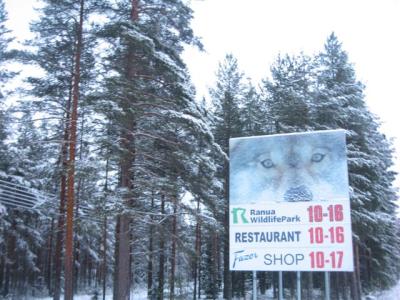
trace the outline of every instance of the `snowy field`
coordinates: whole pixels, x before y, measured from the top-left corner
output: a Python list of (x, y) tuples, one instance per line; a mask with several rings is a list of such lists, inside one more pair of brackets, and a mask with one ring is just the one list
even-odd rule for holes
[[(397, 285), (390, 290), (371, 294), (363, 297), (363, 300), (400, 300), (400, 281)], [(133, 300), (147, 300), (147, 290), (137, 290), (132, 293), (131, 298)], [(76, 300), (91, 300), (96, 299), (91, 295), (78, 295), (73, 297)], [(258, 297), (258, 300), (266, 300), (273, 299), (272, 294), (272, 290), (270, 294), (267, 291), (267, 295), (262, 297)], [(44, 298), (34, 298), (34, 300), (53, 300), (49, 297)], [(106, 295), (106, 300), (112, 300), (112, 294)], [(243, 300), (251, 300), (251, 295), (250, 295)], [(102, 300), (102, 295), (99, 295), (97, 299)], [(192, 297), (188, 298), (192, 300)], [(180, 298), (183, 299), (185, 298)]]

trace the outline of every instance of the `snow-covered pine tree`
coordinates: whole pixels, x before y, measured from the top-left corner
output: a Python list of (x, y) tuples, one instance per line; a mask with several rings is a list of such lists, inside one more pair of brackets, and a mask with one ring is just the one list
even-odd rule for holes
[(34, 286), (39, 282), (35, 279), (40, 276), (39, 261), (40, 250), (44, 244), (44, 240), (42, 236), (42, 232), (43, 228), (36, 212), (24, 209), (17, 208), (10, 210), (9, 214), (0, 219), (0, 231), (2, 241), (0, 243), (1, 254), (0, 265), (3, 271), (2, 284), (2, 296), (6, 297), (11, 294), (15, 297), (20, 298), (27, 294), (31, 294), (35, 295), (40, 290), (35, 290)]
[(28, 108), (20, 110), (24, 110), (16, 123), (15, 128), (17, 132), (14, 136), (15, 141), (10, 143), (10, 166), (7, 171), (9, 175), (17, 176), (30, 185), (35, 188), (42, 188), (48, 186), (49, 177), (52, 172), (48, 173), (48, 165), (49, 159), (54, 153), (53, 149), (46, 146), (48, 146), (44, 140), (47, 133), (47, 131), (42, 132), (42, 128), (35, 126), (34, 118)]
[[(6, 272), (8, 278), (2, 284), (4, 296), (9, 293), (21, 297), (27, 294), (39, 294), (41, 289), (46, 290), (45, 282), (36, 279), (44, 277), (45, 262), (42, 258), (47, 256), (48, 252), (44, 246), (48, 235), (44, 234), (49, 228), (50, 217), (46, 217), (37, 210), (32, 210), (32, 203), (27, 202), (35, 199), (28, 187), (40, 187), (47, 175), (46, 171), (47, 161), (43, 156), (46, 149), (39, 141), (41, 136), (40, 128), (35, 128), (30, 111), (25, 111), (13, 128), (19, 133), (13, 136), (14, 141), (9, 143), (8, 147), (9, 157), (6, 180), (22, 184), (27, 187), (13, 186), (17, 189), (25, 192), (26, 207), (9, 207), (6, 214), (1, 219), (0, 224), (1, 256), (4, 263), (0, 268)], [(16, 203), (24, 201), (19, 197), (15, 197)], [(24, 286), (26, 289), (17, 289), (16, 286)], [(13, 195), (12, 190), (7, 196)]]
[(231, 54), (227, 54), (224, 60), (220, 63), (217, 71), (215, 87), (210, 90), (211, 97), (214, 108), (213, 117), (213, 131), (216, 141), (227, 156), (221, 160), (221, 162), (218, 167), (218, 176), (223, 185), (222, 193), (220, 196), (222, 202), (219, 208), (219, 220), (223, 227), (223, 263), (223, 297), (227, 299), (232, 299), (232, 275), (229, 269), (229, 241), (228, 237), (229, 229), (229, 172), (228, 166), (229, 138), (241, 136), (243, 128), (241, 121), (240, 108), (244, 100), (244, 91), (243, 74), (239, 69), (237, 59)]
[(271, 67), (271, 72), (272, 78), (263, 80), (263, 95), (267, 104), (267, 113), (266, 118), (268, 123), (266, 130), (269, 133), (286, 133), (304, 131), (308, 129), (310, 125), (309, 114), (309, 107), (311, 83), (311, 69), (310, 58), (302, 54), (295, 56), (286, 55), (282, 57), (278, 56), (277, 60)]
[[(364, 290), (386, 287), (394, 283), (397, 277), (399, 265), (395, 257), (399, 254), (395, 249), (399, 249), (399, 239), (394, 236), (395, 228), (395, 191), (393, 187), (394, 173), (390, 170), (393, 164), (391, 147), (385, 136), (379, 132), (379, 124), (377, 118), (369, 112), (364, 100), (364, 87), (356, 78), (354, 69), (336, 36), (332, 33), (327, 39), (324, 51), (318, 55), (316, 86), (311, 109), (311, 117), (314, 129), (333, 129), (342, 128), (348, 131), (347, 138), (349, 177), (351, 189), (351, 196), (352, 216), (356, 254), (360, 264), (360, 270), (355, 274), (360, 275)], [(353, 276), (352, 293), (354, 298), (360, 298), (358, 276)]]
[[(379, 131), (379, 123), (374, 115), (369, 112), (364, 101), (363, 86), (356, 78), (353, 66), (349, 63), (347, 54), (333, 33), (328, 39), (324, 51), (314, 59), (302, 56), (279, 58), (272, 68), (272, 80), (264, 80), (264, 91), (268, 104), (272, 133), (343, 128), (348, 130), (348, 150), (353, 222), (356, 235), (356, 249), (355, 253), (359, 253), (361, 272), (352, 276), (352, 297), (356, 299), (360, 297), (357, 274), (361, 274), (362, 283), (365, 290), (389, 285), (395, 282), (398, 266), (394, 258), (397, 254), (398, 240), (393, 234), (395, 230), (394, 195), (393, 185), (394, 175), (390, 170), (393, 163), (390, 143)], [(348, 279), (337, 276), (334, 281), (348, 284)], [(371, 231), (377, 231), (372, 238)]]
[(10, 34), (12, 32), (6, 28), (6, 24), (5, 24), (8, 19), (8, 15), (5, 6), (4, 1), (0, 0), (0, 99), (4, 97), (6, 92), (4, 88), (5, 81), (11, 78), (15, 73), (10, 71), (5, 64), (13, 57), (12, 52), (9, 47), (10, 41), (11, 43), (13, 39)]
[[(400, 253), (400, 236), (398, 235), (396, 222), (397, 218), (396, 208), (397, 208), (396, 202), (398, 198), (394, 187), (395, 177), (396, 173), (392, 170), (393, 166), (393, 154), (394, 150), (392, 144), (383, 134), (379, 132), (379, 127), (372, 126), (371, 130), (367, 134), (369, 153), (373, 158), (370, 167), (366, 176), (370, 181), (373, 186), (370, 190), (370, 194), (368, 200), (363, 203), (363, 210), (370, 212), (367, 216), (369, 221), (373, 217), (374, 220), (372, 226), (361, 220), (361, 226), (368, 228), (368, 232), (361, 230), (363, 236), (360, 245), (360, 277), (364, 291), (369, 291), (379, 289), (386, 289), (394, 285), (398, 282), (400, 270), (400, 264), (398, 260)], [(373, 125), (372, 121), (369, 125)]]
[(241, 119), (239, 109), (244, 101), (244, 85), (243, 74), (239, 68), (237, 59), (231, 54), (227, 54), (224, 59), (219, 65), (216, 76), (216, 82), (215, 87), (210, 90), (211, 97), (214, 108), (214, 112), (213, 116), (214, 120), (213, 128), (215, 139), (225, 153), (228, 153), (229, 147), (229, 138), (239, 136), (242, 132)]
[(5, 64), (9, 61), (10, 57), (10, 53), (9, 44), (12, 40), (10, 36), (10, 31), (7, 29), (5, 24), (7, 20), (7, 13), (5, 9), (5, 5), (3, 0), (0, 0), (0, 172), (5, 171), (8, 164), (7, 153), (5, 144), (4, 144), (7, 136), (6, 131), (7, 117), (5, 105), (4, 101), (6, 96), (5, 85), (6, 81), (12, 77), (13, 73), (8, 70)]
[[(31, 24), (31, 30), (38, 35), (30, 44), (36, 49), (28, 57), (32, 60), (29, 62), (41, 68), (43, 75), (39, 77), (32, 77), (27, 80), (33, 86), (29, 93), (35, 97), (30, 106), (30, 111), (43, 119), (47, 120), (48, 131), (52, 135), (45, 138), (46, 142), (60, 149), (50, 160), (54, 165), (48, 167), (53, 171), (52, 181), (53, 185), (52, 192), (60, 194), (58, 221), (56, 233), (57, 235), (55, 249), (55, 261), (53, 265), (55, 272), (54, 287), (54, 298), (59, 299), (60, 295), (62, 247), (64, 225), (65, 199), (67, 195), (67, 170), (73, 170), (67, 167), (70, 153), (68, 149), (71, 145), (70, 126), (75, 123), (70, 121), (72, 114), (73, 100), (79, 96), (82, 105), (90, 92), (89, 84), (93, 84), (94, 59), (92, 52), (94, 48), (93, 40), (88, 37), (90, 29), (85, 22), (89, 17), (89, 13), (93, 11), (93, 1), (85, 1), (82, 12), (83, 28), (83, 43), (77, 43), (80, 39), (80, 21), (81, 1), (44, 1), (43, 6), (40, 10), (40, 19)], [(86, 178), (96, 178), (85, 174)], [(68, 275), (68, 282), (70, 287), (70, 275)], [(79, 81), (80, 90), (76, 89)], [(76, 59), (79, 54), (81, 59)], [(68, 293), (72, 290), (68, 287)], [(76, 68), (80, 64), (80, 69)]]
[[(196, 183), (197, 177), (193, 176), (197, 171), (197, 165), (206, 151), (197, 153), (199, 140), (203, 141), (203, 149), (207, 149), (212, 142), (212, 137), (194, 100), (194, 94), (184, 64), (179, 57), (184, 43), (199, 44), (189, 26), (192, 11), (181, 1), (149, 1), (120, 1), (116, 3), (110, 2), (109, 19), (98, 35), (110, 46), (104, 60), (107, 72), (104, 77), (104, 90), (100, 91), (97, 108), (107, 120), (111, 120), (111, 134), (118, 143), (114, 143), (111, 149), (113, 160), (119, 163), (119, 194), (121, 198), (117, 220), (115, 259), (116, 264), (114, 298), (127, 300), (131, 283), (126, 274), (137, 271), (131, 269), (132, 261), (129, 253), (136, 253), (140, 244), (137, 237), (142, 235), (140, 219), (132, 208), (150, 208), (151, 195), (156, 195), (156, 204), (149, 213), (172, 212), (176, 195), (180, 196), (185, 190), (195, 194), (202, 193), (207, 196), (203, 189), (205, 185)], [(163, 297), (163, 277), (166, 270), (164, 266), (167, 262), (164, 255), (169, 250), (173, 251), (173, 243), (164, 242), (161, 234), (153, 244), (159, 246), (158, 278), (158, 298)], [(168, 216), (169, 221), (162, 224), (164, 232), (172, 226), (174, 218)], [(156, 205), (160, 202), (164, 204), (162, 208)], [(173, 291), (172, 281), (169, 289)]]
[(244, 87), (244, 100), (242, 105), (240, 108), (241, 121), (243, 128), (242, 136), (249, 136), (266, 134), (268, 133), (267, 128), (267, 115), (268, 117), (266, 104), (263, 100), (260, 94), (249, 78)]
[[(193, 300), (201, 297), (202, 293), (209, 294), (218, 294), (221, 286), (222, 271), (222, 254), (220, 250), (213, 254), (213, 259), (207, 256), (211, 253), (205, 251), (205, 247), (203, 241), (207, 241), (212, 237), (214, 243), (213, 248), (223, 249), (223, 225), (220, 220), (222, 220), (223, 216), (222, 208), (224, 204), (224, 199), (219, 195), (222, 195), (222, 186), (220, 178), (216, 175), (221, 162), (225, 160), (225, 156), (218, 144), (211, 148), (207, 146), (209, 142), (198, 137), (192, 137), (189, 143), (197, 148), (196, 153), (196, 160), (187, 160), (184, 167), (189, 171), (183, 173), (189, 175), (184, 182), (190, 183), (190, 187), (187, 188), (194, 196), (190, 206), (185, 208), (193, 215), (194, 230), (192, 235), (194, 247), (193, 249), (192, 272), (194, 281)], [(211, 124), (213, 115), (203, 99), (199, 106), (202, 117), (205, 123)], [(217, 279), (211, 284), (211, 278)], [(215, 290), (211, 291), (210, 288), (214, 286)], [(209, 265), (206, 263), (212, 263), (217, 265)], [(212, 274), (210, 278), (206, 274)]]
[[(270, 68), (271, 74), (271, 78), (266, 78), (262, 80), (261, 100), (262, 107), (265, 113), (263, 125), (263, 129), (266, 134), (273, 134), (299, 132), (312, 130), (310, 118), (311, 98), (313, 87), (313, 70), (314, 66), (311, 58), (301, 52), (299, 55), (279, 55)], [(287, 274), (287, 284), (292, 286), (294, 282), (290, 274)], [(267, 283), (266, 275), (262, 275), (264, 288)], [(270, 279), (272, 284), (277, 286), (273, 279), (274, 274)], [(310, 272), (307, 276), (312, 276)]]
[(202, 263), (201, 261), (200, 274), (201, 278), (200, 283), (206, 299), (218, 299), (219, 292), (221, 283), (221, 276), (219, 268), (219, 263), (221, 256), (220, 249), (220, 244), (219, 240), (220, 234), (219, 230), (216, 230), (214, 226), (210, 226), (209, 224), (205, 223), (203, 227), (202, 235), (203, 239), (201, 243)]
[[(9, 294), (18, 295), (28, 292), (32, 292), (31, 283), (35, 281), (35, 277), (39, 275), (39, 264), (38, 259), (40, 248), (43, 244), (43, 240), (41, 237), (39, 215), (35, 212), (30, 212), (20, 208), (10, 207), (6, 209), (0, 203), (0, 269), (2, 274), (0, 277), (0, 294), (6, 298)], [(4, 1), (0, 0), (0, 179), (6, 181), (21, 182), (28, 183), (18, 175), (14, 163), (19, 160), (15, 157), (15, 154), (21, 154), (14, 145), (4, 143), (8, 135), (11, 131), (10, 113), (6, 109), (4, 102), (10, 90), (6, 88), (6, 83), (16, 74), (9, 70), (7, 65), (15, 56), (8, 44), (13, 40), (10, 36), (10, 31), (6, 28), (5, 23), (7, 19), (7, 13), (5, 9)], [(25, 287), (24, 290), (17, 291), (14, 287)], [(27, 157), (23, 156), (25, 162)]]

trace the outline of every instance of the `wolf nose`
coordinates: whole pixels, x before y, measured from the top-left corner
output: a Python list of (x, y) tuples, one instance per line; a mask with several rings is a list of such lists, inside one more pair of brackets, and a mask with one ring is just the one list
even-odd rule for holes
[(295, 168), (297, 167), (300, 161), (300, 158), (298, 154), (294, 153), (292, 153), (288, 158), (288, 163), (290, 167)]
[(300, 186), (291, 188), (285, 192), (284, 197), (284, 201), (290, 202), (305, 201), (312, 201), (313, 197), (312, 193), (306, 186), (302, 185)]

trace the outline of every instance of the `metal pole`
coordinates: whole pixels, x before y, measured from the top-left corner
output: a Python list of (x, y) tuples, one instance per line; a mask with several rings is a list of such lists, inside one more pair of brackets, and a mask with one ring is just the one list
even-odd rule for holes
[(253, 300), (257, 300), (257, 278), (256, 271), (253, 271), (253, 294), (252, 298)]
[(296, 279), (297, 283), (297, 300), (301, 300), (301, 272), (299, 271), (297, 271), (296, 277), (297, 281)]
[(279, 287), (279, 300), (283, 300), (283, 272), (281, 271), (279, 271), (279, 285), (278, 283)]
[(330, 276), (329, 272), (325, 272), (324, 274), (325, 284), (325, 300), (330, 300)]

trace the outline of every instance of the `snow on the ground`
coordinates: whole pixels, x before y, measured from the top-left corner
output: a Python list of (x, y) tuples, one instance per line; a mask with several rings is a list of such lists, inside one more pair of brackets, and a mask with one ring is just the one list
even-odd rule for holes
[(389, 290), (380, 292), (375, 292), (371, 294), (364, 297), (362, 297), (366, 300), (400, 300), (400, 281), (399, 281), (396, 286)]
[[(94, 295), (74, 295), (73, 299), (76, 300), (91, 300), (96, 299), (92, 296)], [(51, 300), (54, 298), (52, 297), (48, 297), (44, 298), (34, 298), (31, 300)], [(112, 295), (106, 295), (106, 300), (112, 300)], [(97, 299), (103, 299), (102, 296), (103, 295), (99, 295)], [(63, 295), (62, 294), (61, 299), (63, 299)]]
[[(147, 300), (147, 292), (146, 288), (141, 290), (136, 290), (132, 291), (131, 295), (131, 299), (134, 300)], [(92, 294), (86, 295), (74, 295), (74, 300), (92, 300), (96, 299), (100, 300), (104, 299), (102, 293), (98, 293), (97, 298)], [(105, 299), (108, 300), (112, 300), (113, 298), (111, 291), (107, 291)], [(51, 300), (54, 298), (50, 297), (47, 297), (43, 298), (32, 298), (32, 300)], [(63, 299), (63, 295), (61, 295), (61, 299)]]
[[(400, 300), (400, 280), (397, 285), (391, 289), (386, 291), (376, 292), (363, 297), (363, 300)], [(147, 293), (146, 289), (139, 289), (141, 290), (136, 290), (132, 292), (131, 297), (132, 300), (147, 300)], [(73, 300), (91, 300), (95, 299), (93, 295), (76, 295)], [(270, 296), (268, 293), (262, 298), (260, 297), (259, 299), (272, 299), (272, 292)], [(33, 298), (36, 300), (52, 300), (51, 296), (44, 298)], [(106, 296), (106, 300), (112, 300), (112, 295), (109, 291)], [(97, 299), (102, 299), (102, 294), (100, 294)]]

